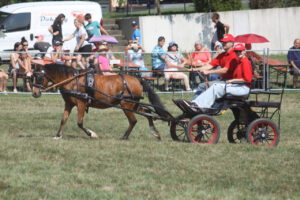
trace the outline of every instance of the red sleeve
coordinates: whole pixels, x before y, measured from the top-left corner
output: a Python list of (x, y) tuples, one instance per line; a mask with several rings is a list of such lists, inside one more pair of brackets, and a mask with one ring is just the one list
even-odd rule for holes
[(250, 62), (247, 57), (242, 63), (242, 67), (243, 79), (247, 82), (251, 82), (252, 80), (252, 67)]
[(211, 61), (210, 64), (211, 65), (214, 67), (220, 66), (220, 59), (218, 59), (219, 55), (218, 57)]

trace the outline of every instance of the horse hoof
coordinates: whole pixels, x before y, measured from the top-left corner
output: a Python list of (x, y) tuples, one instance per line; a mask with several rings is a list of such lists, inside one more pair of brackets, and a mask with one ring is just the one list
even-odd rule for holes
[(89, 129), (90, 135), (90, 137), (94, 139), (97, 139), (98, 137), (98, 135), (94, 132), (90, 130)]
[(52, 138), (55, 140), (63, 139), (62, 138), (62, 136), (56, 136)]
[(156, 139), (161, 140), (161, 137), (159, 133), (152, 133), (152, 134)]

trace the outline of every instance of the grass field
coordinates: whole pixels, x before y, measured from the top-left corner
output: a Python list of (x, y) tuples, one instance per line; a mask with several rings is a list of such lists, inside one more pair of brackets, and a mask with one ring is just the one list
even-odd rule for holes
[[(234, 145), (227, 142), (226, 135), (227, 128), (232, 119), (232, 115), (229, 111), (217, 118), (221, 126), (221, 137), (218, 145), (199, 145), (187, 143), (172, 142), (169, 132), (169, 127), (166, 122), (156, 121), (157, 126), (163, 136), (162, 141), (157, 141), (150, 133), (146, 120), (138, 115), (138, 122), (128, 141), (119, 140), (127, 126), (127, 121), (121, 110), (112, 109), (100, 110), (91, 109), (85, 119), (85, 126), (95, 131), (101, 138), (97, 140), (90, 140), (76, 125), (76, 109), (72, 114), (65, 130), (64, 138), (60, 140), (52, 140), (58, 128), (63, 108), (63, 101), (59, 95), (50, 95), (35, 99), (28, 95), (0, 95), (0, 122), (1, 126), (0, 153), (0, 199), (20, 199), (24, 200), (49, 199), (173, 199), (300, 199), (300, 157), (299, 114), (299, 92), (285, 94), (282, 116), (281, 140), (278, 147), (274, 148), (266, 147), (259, 147), (243, 144)], [(181, 112), (171, 103), (171, 98), (181, 98), (181, 95), (161, 95), (162, 100), (170, 112), (175, 115)], [(187, 95), (183, 98), (191, 98)]]

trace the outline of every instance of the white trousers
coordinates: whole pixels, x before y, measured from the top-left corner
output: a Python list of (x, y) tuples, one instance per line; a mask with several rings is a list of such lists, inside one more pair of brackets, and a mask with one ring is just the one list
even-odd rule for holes
[(199, 96), (192, 100), (192, 102), (194, 102), (201, 108), (211, 108), (214, 103), (216, 99), (222, 98), (225, 94), (229, 94), (233, 96), (244, 96), (250, 93), (250, 88), (247, 86), (243, 84), (225, 84), (225, 82), (219, 82), (217, 83), (213, 83), (213, 85), (209, 87), (206, 91), (200, 94)]

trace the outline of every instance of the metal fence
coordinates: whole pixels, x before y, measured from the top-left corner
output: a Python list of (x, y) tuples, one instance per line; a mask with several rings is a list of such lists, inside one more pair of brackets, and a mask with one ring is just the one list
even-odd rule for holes
[[(99, 66), (98, 58), (100, 55), (109, 57), (110, 65), (113, 72), (118, 74), (119, 73), (128, 74), (146, 79), (152, 85), (156, 92), (161, 93), (192, 93), (192, 91), (185, 91), (183, 81), (175, 81), (170, 83), (173, 88), (167, 92), (164, 87), (165, 81), (163, 71), (160, 72), (161, 76), (157, 76), (152, 69), (152, 53), (129, 51), (128, 53), (123, 52), (91, 53), (79, 53), (83, 55), (91, 55), (95, 56), (84, 64), (85, 67), (92, 63), (98, 68)], [(260, 51), (247, 51), (250, 55), (254, 54), (259, 57), (251, 60), (254, 74), (253, 77), (252, 89), (259, 89), (263, 90), (270, 89), (279, 89), (283, 87), (287, 90), (299, 90), (300, 86), (299, 79), (295, 89), (294, 86), (295, 78), (297, 75), (290, 72), (291, 67), (287, 59), (288, 50), (272, 50), (268, 48)], [(217, 52), (210, 51), (208, 52), (180, 52), (184, 58), (186, 58), (187, 62), (184, 68), (179, 68), (177, 72), (182, 72), (191, 78), (191, 74), (190, 70), (192, 63), (191, 53), (208, 53), (212, 59), (216, 56)], [(7, 86), (7, 94), (13, 93), (13, 79), (11, 75), (8, 71), (10, 65), (6, 62), (2, 62), (0, 69), (4, 72), (10, 74)], [(37, 52), (29, 52), (30, 55), (33, 61), (32, 64), (32, 68), (34, 68), (40, 64), (35, 61), (38, 60), (43, 61), (39, 58), (43, 56), (43, 54)], [(25, 89), (22, 76), (19, 80), (17, 85), (19, 93), (30, 93)], [(0, 58), (8, 58), (12, 52), (0, 52)], [(190, 85), (193, 85), (192, 81), (196, 81), (197, 85), (203, 81), (200, 76), (196, 76), (196, 80), (190, 80)], [(62, 52), (66, 56), (75, 57), (78, 53), (70, 52)], [(61, 64), (63, 61), (58, 59), (55, 61)], [(54, 90), (51, 94), (58, 94), (57, 90)], [(287, 74), (286, 82), (284, 81), (285, 74)], [(296, 52), (300, 54), (300, 50), (293, 50)], [(13, 52), (16, 53), (23, 54), (25, 52)], [(77, 66), (79, 70), (81, 68)], [(197, 88), (191, 88), (194, 90)], [(0, 94), (4, 94), (1, 91)]]

